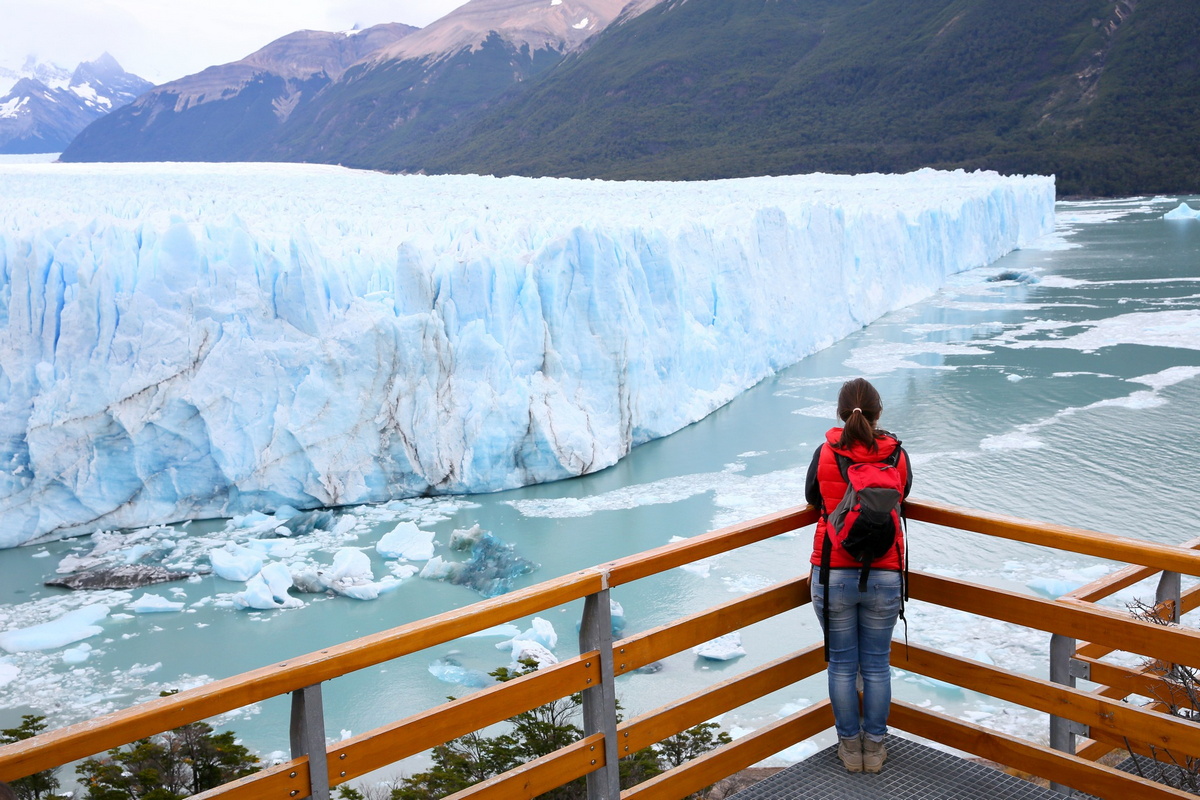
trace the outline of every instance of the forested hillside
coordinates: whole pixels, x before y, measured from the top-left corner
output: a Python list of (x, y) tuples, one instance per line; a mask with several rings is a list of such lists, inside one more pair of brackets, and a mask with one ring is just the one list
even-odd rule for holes
[(377, 152), (378, 165), (389, 169), (618, 178), (688, 179), (815, 171), (849, 172), (902, 171), (924, 166), (998, 169), (1005, 172), (1054, 173), (1065, 196), (1197, 191), (1200, 185), (1200, 65), (1194, 54), (1200, 38), (1200, 4), (1190, 0), (1046, 0), (1035, 4), (1008, 0), (778, 0), (767, 2), (716, 0), (670, 0), (626, 24), (613, 26), (588, 50), (567, 60), (514, 100), (459, 125), (448, 135), (407, 150)]

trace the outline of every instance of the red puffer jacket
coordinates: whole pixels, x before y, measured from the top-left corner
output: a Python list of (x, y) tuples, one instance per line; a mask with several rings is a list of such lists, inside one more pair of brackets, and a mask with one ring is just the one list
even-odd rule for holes
[[(870, 451), (863, 444), (855, 443), (847, 450), (837, 449), (836, 444), (841, 438), (843, 428), (835, 427), (826, 432), (826, 443), (819, 446), (813, 456), (806, 479), (805, 496), (809, 503), (829, 513), (839, 504), (847, 488), (847, 484), (838, 466), (835, 451), (856, 462), (880, 462), (886, 460), (901, 443), (894, 437), (880, 430), (876, 451)], [(872, 563), (872, 569), (901, 570), (904, 545), (902, 529), (898, 539), (901, 548), (892, 550)], [(820, 565), (827, 522), (823, 514), (815, 527), (813, 552), (810, 561), (813, 565)], [(835, 543), (831, 555), (830, 568), (858, 568), (863, 566)], [(902, 449), (896, 466), (904, 476), (906, 498), (912, 486), (912, 472), (907, 453)]]

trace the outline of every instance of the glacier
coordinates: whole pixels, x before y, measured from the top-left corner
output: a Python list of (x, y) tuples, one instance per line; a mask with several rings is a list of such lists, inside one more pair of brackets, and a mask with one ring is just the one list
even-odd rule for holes
[(401, 497), (493, 491), (584, 474), (611, 466), (635, 446), (695, 422), (765, 377), (892, 311), (930, 295), (953, 273), (984, 265), (1053, 230), (1054, 178), (924, 170), (904, 175), (804, 175), (677, 183), (380, 174), (329, 166), (277, 164), (0, 164), (0, 547), (75, 534), (184, 520), (381, 502)]

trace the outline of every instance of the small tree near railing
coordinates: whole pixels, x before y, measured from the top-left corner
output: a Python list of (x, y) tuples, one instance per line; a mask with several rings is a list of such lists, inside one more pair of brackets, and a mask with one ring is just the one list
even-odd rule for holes
[[(216, 732), (206, 722), (195, 722), (123, 747), (111, 749), (105, 755), (84, 760), (76, 769), (86, 800), (178, 800), (259, 771), (259, 758), (238, 742), (233, 731)], [(169, 696), (177, 692), (166, 691), (160, 696)]]
[[(13, 791), (20, 800), (38, 800), (55, 797), (60, 784), (56, 776), (57, 769), (49, 769), (13, 781), (10, 786)], [(0, 744), (9, 744), (31, 738), (46, 730), (45, 717), (37, 715), (23, 715), (21, 725), (15, 728), (0, 729)]]
[[(1171, 715), (1200, 722), (1200, 670), (1186, 665), (1151, 660), (1145, 663), (1145, 669), (1158, 677), (1167, 687), (1163, 690), (1153, 692), (1153, 699), (1159, 701)], [(1137, 758), (1126, 739), (1126, 747), (1129, 751), (1135, 773), (1142, 777), (1200, 795), (1200, 759), (1193, 756), (1179, 757), (1167, 750), (1149, 746), (1154, 759)], [(1161, 605), (1134, 600), (1126, 606), (1135, 617), (1164, 626), (1175, 626), (1179, 624), (1165, 617)]]

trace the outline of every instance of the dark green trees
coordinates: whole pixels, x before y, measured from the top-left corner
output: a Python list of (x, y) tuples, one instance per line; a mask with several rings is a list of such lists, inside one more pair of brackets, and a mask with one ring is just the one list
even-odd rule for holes
[[(47, 770), (13, 781), (10, 785), (20, 800), (39, 800), (44, 797), (52, 797), (60, 785), (55, 775), (56, 770)], [(0, 744), (7, 744), (31, 738), (46, 729), (45, 716), (23, 715), (20, 727), (0, 730)]]
[(112, 749), (104, 756), (86, 760), (79, 765), (77, 773), (88, 800), (178, 800), (257, 771), (259, 759), (236, 741), (233, 731), (215, 733), (207, 723), (199, 722), (178, 728), (157, 737), (141, 740), (125, 747)]

